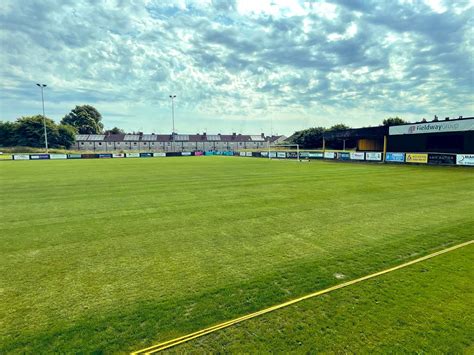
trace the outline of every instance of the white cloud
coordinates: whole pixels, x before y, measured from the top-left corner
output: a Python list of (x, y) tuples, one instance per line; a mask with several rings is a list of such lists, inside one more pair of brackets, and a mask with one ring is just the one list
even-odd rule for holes
[(169, 93), (177, 94), (177, 125), (180, 131), (194, 132), (205, 127), (227, 132), (240, 125), (251, 132), (258, 132), (273, 117), (275, 129), (287, 134), (304, 124), (321, 125), (343, 122), (355, 125), (376, 124), (388, 115), (397, 114), (407, 118), (430, 116), (434, 109), (439, 116), (471, 115), (473, 107), (472, 57), (473, 53), (471, 8), (466, 5), (404, 3), (381, 6), (358, 1), (311, 2), (295, 1), (236, 1), (231, 0), (195, 1), (138, 1), (131, 3), (109, 1), (92, 5), (86, 1), (23, 1), (19, 2), (2, 2), (0, 6), (0, 73), (2, 81), (2, 95), (0, 99), (0, 119), (13, 119), (22, 115), (37, 113), (40, 105), (36, 81), (47, 83), (46, 110), (51, 117), (59, 119), (77, 104), (93, 104), (103, 111), (106, 126), (120, 125), (128, 130), (169, 131)]

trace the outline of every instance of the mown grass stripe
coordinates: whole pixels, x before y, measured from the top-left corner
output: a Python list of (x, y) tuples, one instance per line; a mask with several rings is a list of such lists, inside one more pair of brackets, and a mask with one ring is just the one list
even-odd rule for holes
[(208, 334), (231, 326), (244, 321), (294, 304), (324, 294), (370, 279), (398, 270), (409, 266), (472, 244), (474, 240), (471, 240), (466, 242), (453, 246), (393, 267), (374, 273), (349, 281), (309, 294), (277, 305), (224, 322), (183, 336), (160, 343), (131, 353), (134, 354), (149, 354), (158, 352), (178, 345)]

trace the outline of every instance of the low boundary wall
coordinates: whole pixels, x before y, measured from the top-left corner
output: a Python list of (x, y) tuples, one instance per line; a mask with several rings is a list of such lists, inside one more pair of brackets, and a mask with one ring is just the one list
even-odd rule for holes
[[(474, 154), (423, 153), (386, 152), (384, 160), (384, 154), (381, 152), (344, 152), (328, 151), (320, 152), (300, 151), (300, 159), (313, 160), (365, 162), (377, 163), (402, 164), (415, 164), (459, 166), (474, 166)], [(297, 153), (293, 151), (259, 151), (255, 152), (247, 151), (243, 152), (229, 151), (190, 151), (188, 152), (168, 152), (116, 153), (52, 154), (43, 153), (29, 154), (12, 154), (8, 156), (3, 156), (0, 161), (13, 160), (53, 160), (76, 159), (106, 159), (129, 158), (183, 157), (184, 156), (230, 156), (278, 159), (298, 159)]]

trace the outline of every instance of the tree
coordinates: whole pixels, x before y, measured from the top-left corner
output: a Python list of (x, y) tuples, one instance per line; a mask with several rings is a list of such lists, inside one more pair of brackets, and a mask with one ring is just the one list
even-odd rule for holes
[(107, 130), (103, 133), (108, 134), (125, 134), (125, 131), (117, 127), (115, 127), (109, 130)]
[(0, 146), (6, 147), (15, 145), (15, 139), (16, 139), (15, 135), (16, 127), (15, 123), (11, 122), (6, 122), (0, 121)]
[(383, 120), (383, 125), (386, 126), (391, 126), (400, 125), (408, 123), (408, 122), (397, 116), (398, 117), (391, 117)]
[(350, 127), (344, 124), (340, 123), (335, 125), (334, 125), (328, 129), (328, 131), (332, 131), (345, 130), (350, 129)]
[(83, 105), (81, 106), (77, 106), (68, 114), (61, 120), (61, 124), (66, 124), (75, 127), (80, 134), (97, 134), (101, 133), (103, 129), (102, 118), (101, 114), (93, 106), (87, 105)]
[(315, 127), (304, 130), (295, 132), (292, 136), (286, 140), (291, 144), (299, 144), (303, 148), (317, 148), (322, 146), (322, 141), (323, 133), (327, 130), (323, 127)]
[(59, 126), (58, 124), (58, 138), (56, 142), (55, 143), (59, 146), (68, 149), (74, 144), (77, 132), (75, 128), (69, 125), (60, 124)]
[[(40, 114), (35, 116), (27, 116), (19, 118), (16, 122), (15, 139), (15, 145), (19, 146), (40, 147), (44, 147), (45, 145), (43, 118)], [(53, 120), (46, 118), (45, 121), (49, 145), (53, 147), (58, 138), (58, 129)]]

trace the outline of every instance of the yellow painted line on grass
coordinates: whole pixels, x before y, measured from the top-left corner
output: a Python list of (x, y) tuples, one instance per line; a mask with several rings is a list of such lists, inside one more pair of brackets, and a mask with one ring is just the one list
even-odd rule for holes
[(136, 351), (131, 354), (149, 354), (164, 350), (216, 331), (223, 329), (252, 318), (289, 306), (293, 304), (337, 290), (360, 282), (386, 274), (426, 260), (466, 246), (474, 243), (474, 239), (469, 241), (465, 242), (413, 260), (397, 266), (374, 273), (360, 278), (349, 281), (309, 294), (262, 310), (209, 327), (195, 332)]

